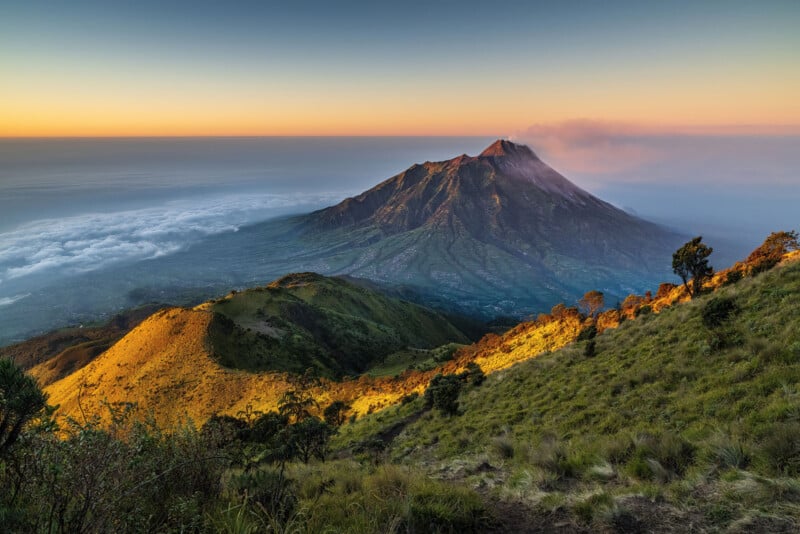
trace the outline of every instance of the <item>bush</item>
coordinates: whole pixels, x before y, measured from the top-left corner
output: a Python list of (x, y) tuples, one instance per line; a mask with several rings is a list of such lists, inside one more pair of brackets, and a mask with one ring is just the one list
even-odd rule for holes
[(726, 297), (716, 297), (709, 300), (704, 306), (701, 314), (703, 323), (709, 330), (720, 326), (730, 317), (738, 311), (738, 307), (732, 298)]
[(597, 329), (596, 325), (592, 324), (592, 325), (586, 327), (581, 330), (577, 338), (578, 341), (582, 341), (594, 339), (597, 335)]
[(481, 367), (474, 362), (469, 362), (466, 367), (465, 371), (458, 376), (467, 383), (477, 387), (481, 385), (485, 380), (486, 376)]
[(0, 359), (0, 458), (10, 449), (19, 437), (25, 425), (45, 409), (47, 396), (39, 389), (37, 382), (9, 359)]
[(418, 397), (419, 399), (419, 393), (415, 391), (406, 395), (403, 395), (400, 399), (401, 404), (404, 405), (409, 404), (416, 400)]
[(738, 270), (732, 270), (727, 273), (726, 278), (723, 285), (730, 285), (734, 284), (742, 279), (743, 275), (742, 271)]
[(508, 437), (502, 436), (493, 439), (492, 443), (492, 447), (499, 457), (505, 459), (509, 459), (514, 457), (515, 452), (513, 442)]
[(458, 414), (458, 399), (463, 382), (457, 375), (447, 375), (437, 374), (431, 381), (429, 386), (425, 393), (426, 406), (437, 408), (443, 415), (454, 415)]

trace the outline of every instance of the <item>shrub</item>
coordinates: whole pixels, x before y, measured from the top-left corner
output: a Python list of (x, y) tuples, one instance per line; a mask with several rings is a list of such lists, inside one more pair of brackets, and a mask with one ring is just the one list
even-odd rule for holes
[(400, 399), (401, 404), (404, 405), (409, 404), (418, 398), (419, 398), (419, 393), (415, 391), (406, 395), (403, 395)]
[(444, 415), (456, 415), (458, 412), (458, 399), (462, 385), (461, 379), (456, 375), (447, 375), (437, 374), (431, 381), (425, 393), (426, 404), (437, 409)]
[(246, 473), (234, 477), (230, 482), (230, 488), (241, 502), (243, 506), (252, 506), (256, 512), (261, 511), (267, 514), (269, 518), (284, 521), (293, 513), (297, 505), (297, 498), (294, 491), (294, 482), (286, 477), (279, 471), (268, 469), (263, 469), (254, 472)]
[(721, 326), (726, 320), (737, 312), (738, 308), (734, 300), (728, 297), (716, 297), (709, 300), (703, 308), (701, 314), (703, 323), (707, 328), (712, 329)]
[(683, 475), (694, 460), (695, 452), (695, 447), (678, 435), (671, 433), (664, 433), (660, 435), (643, 434), (634, 439), (635, 447), (627, 468), (632, 475), (642, 479), (668, 479), (675, 475), (679, 476)]
[(750, 456), (739, 441), (728, 440), (716, 445), (713, 450), (713, 461), (719, 467), (724, 469), (728, 468), (745, 469), (750, 463)]
[(458, 376), (466, 382), (475, 386), (480, 386), (485, 381), (486, 375), (480, 366), (474, 362), (469, 362), (466, 367), (465, 371)]
[(734, 284), (742, 279), (743, 275), (742, 271), (738, 270), (730, 270), (727, 274), (723, 285), (730, 285)]
[(578, 341), (582, 341), (594, 339), (597, 335), (597, 329), (596, 325), (592, 324), (592, 325), (586, 327), (581, 330), (577, 338)]
[(0, 457), (9, 450), (19, 437), (25, 425), (45, 409), (47, 396), (39, 389), (37, 382), (9, 359), (0, 359)]

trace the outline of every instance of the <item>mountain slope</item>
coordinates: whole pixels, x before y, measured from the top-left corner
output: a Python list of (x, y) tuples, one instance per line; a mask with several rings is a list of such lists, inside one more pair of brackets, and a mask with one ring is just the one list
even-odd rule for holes
[(417, 305), (391, 298), (341, 279), (323, 277), (314, 273), (301, 273), (284, 276), (265, 287), (232, 293), (225, 298), (197, 307), (215, 312), (209, 330), (209, 341), (212, 353), (224, 365), (253, 371), (278, 370), (301, 373), (308, 367), (316, 367), (321, 374), (331, 376), (360, 374), (389, 354), (408, 347), (428, 349), (452, 342), (467, 343), (468, 339), (442, 316)]
[(528, 147), (498, 140), (477, 157), (462, 156), (448, 161), (416, 165), (356, 197), (299, 219), (301, 240), (309, 252), (294, 257), (310, 270), (349, 274), (417, 291), (431, 303), (440, 297), (466, 310), (480, 310), (485, 316), (545, 309), (560, 301), (574, 302), (587, 288), (598, 288), (617, 298), (653, 285), (667, 277), (670, 254), (681, 241), (679, 236), (626, 213), (580, 189), (541, 161)]
[[(526, 531), (518, 525), (539, 525), (542, 531), (597, 532), (672, 532), (689, 530), (699, 532), (796, 532), (800, 524), (800, 424), (800, 259), (795, 252), (792, 260), (769, 272), (720, 287), (712, 294), (628, 321), (597, 336), (595, 355), (586, 356), (586, 342), (576, 343), (491, 375), (479, 388), (468, 388), (459, 396), (460, 415), (451, 417), (425, 411), (421, 401), (370, 416), (343, 428), (337, 445), (345, 450), (390, 435), (385, 453), (393, 462), (409, 465), (463, 487), (472, 487), (499, 502), (499, 509), (515, 509), (504, 531)], [(486, 357), (499, 356), (525, 340), (528, 333), (520, 329), (486, 350)]]
[[(101, 404), (135, 402), (144, 412), (151, 411), (159, 422), (169, 425), (188, 415), (199, 424), (218, 412), (234, 415), (250, 406), (257, 410), (272, 410), (287, 387), (285, 371), (300, 373), (311, 366), (323, 378), (360, 374), (397, 351), (410, 348), (423, 355), (438, 345), (469, 342), (468, 338), (440, 315), (423, 307), (386, 296), (344, 280), (327, 278), (312, 273), (290, 274), (267, 286), (230, 294), (192, 309), (172, 308), (154, 313), (107, 350), (59, 380), (52, 381), (52, 361), (45, 361), (29, 370), (46, 388), (51, 404), (60, 405), (60, 414), (79, 417), (85, 414), (107, 416)], [(336, 381), (324, 380), (319, 397), (348, 400), (360, 414), (394, 402), (408, 391), (421, 389), (431, 376), (429, 371), (402, 383), (389, 378)]]
[(0, 348), (0, 357), (8, 357), (25, 370), (37, 367), (37, 379), (42, 387), (64, 377), (85, 365), (112, 345), (145, 319), (164, 306), (155, 304), (133, 309), (117, 314), (106, 324), (99, 326), (83, 326), (59, 330), (33, 338), (23, 342)]
[(482, 318), (509, 315), (519, 317), (547, 310), (557, 302), (574, 302), (589, 288), (603, 291), (609, 301), (646, 290), (673, 276), (669, 269), (672, 252), (687, 239), (632, 216), (583, 191), (540, 160), (529, 148), (500, 140), (475, 157), (463, 155), (448, 161), (420, 163), (355, 197), (318, 212), (267, 221), (221, 235), (210, 236), (173, 254), (75, 275), (64, 281), (37, 291), (0, 311), (0, 345), (67, 324), (85, 323), (124, 309), (159, 301), (191, 306), (234, 288), (253, 287), (292, 272), (316, 272), (326, 275), (349, 275), (371, 281), (417, 302)]

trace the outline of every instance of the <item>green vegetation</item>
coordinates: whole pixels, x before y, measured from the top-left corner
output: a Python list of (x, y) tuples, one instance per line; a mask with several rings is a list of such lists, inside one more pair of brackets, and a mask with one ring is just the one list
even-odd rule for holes
[(366, 374), (376, 377), (381, 376), (396, 376), (407, 370), (429, 371), (452, 359), (456, 351), (465, 345), (457, 343), (449, 343), (433, 349), (407, 349), (396, 352), (387, 356), (380, 362), (371, 367)]
[(468, 339), (443, 317), (435, 312), (407, 302), (387, 297), (377, 292), (341, 279), (324, 277), (310, 272), (286, 276), (266, 287), (234, 293), (213, 303), (212, 309), (216, 314), (209, 331), (209, 339), (213, 353), (223, 365), (252, 371), (273, 370), (300, 372), (311, 366), (324, 376), (337, 377), (362, 373), (381, 363), (386, 357), (401, 350), (428, 349), (453, 342), (466, 343)]
[[(713, 273), (713, 269), (708, 263), (708, 258), (713, 251), (713, 249), (702, 243), (702, 237), (698, 236), (686, 243), (673, 254), (672, 266), (673, 272), (679, 276), (690, 295), (694, 297), (698, 295), (702, 289), (703, 283), (711, 277)], [(690, 278), (692, 283), (689, 284)]]
[(751, 274), (757, 274), (769, 270), (779, 263), (785, 253), (800, 248), (800, 243), (798, 240), (798, 233), (795, 231), (782, 231), (771, 233), (766, 239), (763, 244), (751, 253), (746, 262), (750, 267)]
[[(260, 413), (248, 408), (236, 416), (215, 416), (198, 430), (189, 420), (169, 429), (158, 428), (132, 404), (107, 405), (111, 425), (101, 425), (100, 418), (63, 421), (58, 429), (39, 387), (9, 360), (0, 360), (0, 507), (0, 525), (9, 532), (308, 532), (397, 533), (498, 531), (665, 532), (693, 529), (700, 532), (792, 532), (800, 529), (800, 261), (762, 271), (753, 269), (710, 294), (663, 309), (642, 305), (636, 318), (606, 331), (589, 319), (573, 344), (487, 376), (474, 361), (458, 374), (436, 374), (423, 396), (409, 394), (397, 405), (355, 420), (346, 403), (333, 399), (323, 408), (313, 396), (320, 366), (293, 376), (275, 411)], [(269, 306), (303, 302), (338, 317), (356, 305), (339, 294), (322, 307), (315, 275), (298, 275), (276, 284), (277, 302), (269, 289), (233, 295), (214, 307), (230, 306), (226, 319), (240, 329)], [(449, 360), (452, 350), (426, 350), (425, 358)], [(378, 363), (387, 366), (401, 363), (396, 351)], [(572, 313), (563, 305), (554, 307), (553, 314)]]
[(460, 417), (424, 411), (420, 400), (367, 417), (347, 427), (334, 441), (336, 447), (353, 447), (402, 424), (402, 430), (385, 446), (382, 456), (400, 464), (427, 465), (429, 470), (489, 493), (497, 499), (526, 503), (529, 516), (545, 527), (557, 521), (572, 522), (574, 529), (607, 530), (628, 522), (646, 530), (675, 530), (688, 510), (700, 530), (792, 531), (800, 525), (800, 265), (796, 262), (724, 287), (714, 294), (637, 318), (594, 337), (587, 331), (583, 338), (595, 343), (594, 357), (585, 353), (586, 340), (489, 376), (480, 390), (463, 391), (457, 399)]
[(45, 409), (46, 397), (41, 391), (33, 378), (24, 374), (23, 370), (7, 359), (0, 359), (0, 460), (17, 441), (24, 427), (36, 416)]

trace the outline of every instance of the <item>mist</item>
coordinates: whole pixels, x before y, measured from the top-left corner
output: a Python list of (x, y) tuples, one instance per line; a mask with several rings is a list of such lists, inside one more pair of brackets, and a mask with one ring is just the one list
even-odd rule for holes
[(537, 154), (577, 184), (603, 199), (634, 214), (691, 235), (701, 235), (715, 248), (714, 265), (723, 268), (740, 259), (761, 243), (771, 231), (800, 229), (800, 136), (787, 133), (766, 132), (759, 135), (743, 135), (744, 128), (711, 130), (706, 132), (693, 129), (673, 130), (635, 125), (589, 121), (572, 121), (563, 123), (534, 126), (516, 136), (517, 140), (530, 144)]

